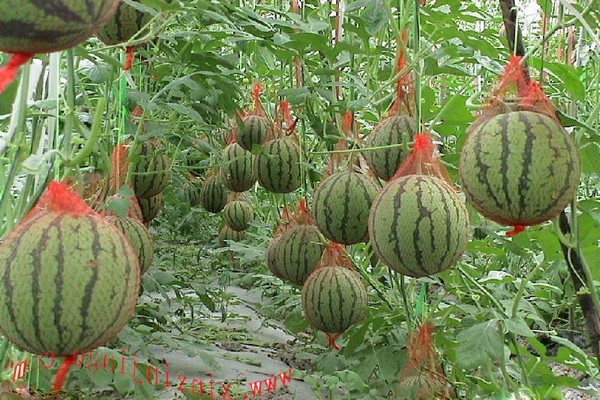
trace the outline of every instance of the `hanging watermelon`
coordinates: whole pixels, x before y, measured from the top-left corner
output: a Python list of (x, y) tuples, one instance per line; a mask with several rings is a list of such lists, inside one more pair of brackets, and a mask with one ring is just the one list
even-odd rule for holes
[(16, 77), (20, 66), (28, 62), (37, 53), (48, 53), (72, 48), (96, 33), (105, 25), (114, 14), (121, 0), (88, 0), (84, 2), (79, 0), (66, 0), (40, 1), (24, 0), (17, 2), (9, 0), (0, 0), (0, 51), (11, 53), (12, 57), (8, 64), (0, 70), (0, 94), (4, 91)]

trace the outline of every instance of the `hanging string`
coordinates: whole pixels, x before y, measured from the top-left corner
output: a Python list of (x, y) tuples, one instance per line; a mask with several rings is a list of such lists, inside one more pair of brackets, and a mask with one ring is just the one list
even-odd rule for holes
[(53, 387), (53, 391), (57, 392), (61, 391), (65, 383), (68, 376), (69, 371), (72, 365), (76, 362), (77, 356), (76, 354), (66, 357), (64, 364), (60, 367), (56, 375)]

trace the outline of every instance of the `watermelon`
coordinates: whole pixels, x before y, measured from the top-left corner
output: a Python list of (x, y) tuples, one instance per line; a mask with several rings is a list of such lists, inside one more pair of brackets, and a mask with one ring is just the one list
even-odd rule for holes
[(430, 276), (448, 268), (460, 258), (466, 247), (469, 240), (469, 223), (468, 214), (465, 206), (453, 188), (440, 178), (427, 175), (408, 175), (390, 181), (378, 195), (374, 201), (370, 213), (368, 223), (370, 240), (375, 252), (382, 262), (395, 271), (414, 277)]
[(317, 225), (324, 236), (335, 242), (350, 245), (368, 240), (368, 230), (367, 225), (369, 213), (373, 200), (379, 191), (379, 187), (368, 177), (361, 173), (348, 171), (334, 174), (326, 178), (319, 186), (314, 195), (313, 208), (313, 213)]
[(65, 0), (41, 1), (23, 0), (19, 1), (5, 0), (0, 0), (0, 51), (12, 53), (47, 53), (71, 48), (82, 42), (100, 30), (111, 19), (118, 7), (120, 0)]
[(305, 317), (313, 328), (332, 334), (342, 333), (351, 326), (365, 317), (368, 301), (367, 291), (358, 273), (343, 267), (335, 265), (317, 269), (307, 278), (302, 289), (301, 299)]
[(131, 160), (133, 164), (132, 179), (135, 193), (138, 198), (150, 198), (155, 196), (162, 192), (168, 185), (171, 179), (172, 160), (166, 153), (166, 149), (159, 140), (153, 139), (138, 144), (132, 153)]
[(253, 167), (254, 163), (254, 156), (249, 152), (245, 150), (237, 143), (232, 143), (227, 146), (224, 151), (222, 157), (222, 162), (221, 170), (223, 181), (227, 188), (234, 192), (243, 192), (248, 190), (256, 183), (256, 178)]
[(498, 223), (509, 225), (533, 225), (549, 220), (559, 214), (576, 194), (579, 184), (581, 172), (581, 163), (577, 147), (571, 138), (559, 123), (546, 115), (529, 111), (514, 111), (497, 115), (482, 123), (471, 132), (465, 143), (461, 154), (459, 171), (460, 181), (468, 201), (484, 216)]
[(255, 216), (254, 210), (251, 204), (246, 201), (240, 200), (235, 200), (228, 203), (223, 210), (222, 216), (225, 223), (227, 225), (231, 228), (237, 231), (242, 231), (247, 229), (252, 221), (254, 220)]
[(278, 267), (287, 280), (297, 285), (302, 286), (308, 277), (316, 268), (326, 247), (325, 242), (317, 227), (313, 225), (295, 225), (280, 236), (278, 245), (279, 249), (277, 253), (275, 262)]
[(142, 215), (142, 221), (144, 224), (148, 224), (159, 214), (161, 210), (164, 205), (164, 197), (162, 193), (161, 193), (153, 197), (147, 199), (143, 198), (139, 198), (137, 199), (139, 203)]
[[(152, 17), (149, 13), (139, 11), (125, 2), (122, 2), (115, 14), (99, 33), (97, 35), (102, 42), (107, 45), (114, 45), (126, 42), (136, 35), (144, 26), (148, 24)], [(139, 0), (134, 0), (134, 1), (139, 3)]]
[(201, 190), (195, 182), (187, 182), (184, 187), (184, 191), (185, 197), (191, 207), (195, 207), (200, 205), (201, 197)]
[(105, 218), (121, 231), (129, 241), (132, 247), (136, 252), (141, 268), (141, 274), (143, 274), (151, 267), (154, 254), (154, 245), (151, 234), (141, 221), (133, 218), (123, 218), (116, 216), (109, 216)]
[(224, 209), (224, 208), (227, 203), (228, 192), (219, 175), (213, 175), (205, 180), (202, 187), (200, 195), (200, 205), (207, 211), (213, 213), (217, 213)]
[[(398, 115), (394, 115), (385, 119), (378, 124), (369, 135), (366, 142), (367, 147), (379, 147), (402, 144), (404, 140), (405, 135), (409, 138), (413, 137), (417, 129), (415, 121), (412, 117)], [(365, 151), (363, 154), (366, 161), (377, 177), (387, 182), (396, 172), (406, 156), (404, 146), (397, 146), (389, 148)]]
[(236, 136), (237, 142), (243, 149), (251, 151), (254, 145), (262, 145), (267, 138), (269, 131), (268, 121), (264, 117), (256, 115), (250, 115), (244, 119), (237, 130)]
[(54, 198), (43, 207), (36, 207), (8, 236), (0, 248), (0, 333), (21, 350), (40, 355), (51, 354), (58, 357), (86, 352), (106, 344), (115, 337), (133, 316), (140, 286), (140, 266), (135, 253), (125, 236), (102, 216), (94, 212), (78, 197), (56, 182), (52, 182), (43, 200), (49, 196)]
[(289, 193), (299, 188), (301, 184), (301, 168), (300, 164), (301, 150), (295, 141), (287, 137), (283, 137), (267, 142), (263, 147), (263, 151), (256, 157), (254, 165), (255, 174), (259, 183), (269, 192), (278, 193)]
[(271, 240), (268, 245), (265, 252), (265, 262), (268, 268), (273, 275), (283, 280), (289, 280), (286, 276), (280, 263), (281, 257), (280, 259), (279, 255), (281, 248), (280, 241), (280, 237), (276, 237)]
[(241, 241), (245, 238), (245, 231), (237, 231), (226, 225), (224, 225), (221, 229), (218, 236), (218, 240), (221, 247), (228, 247), (227, 241), (232, 241), (236, 242)]

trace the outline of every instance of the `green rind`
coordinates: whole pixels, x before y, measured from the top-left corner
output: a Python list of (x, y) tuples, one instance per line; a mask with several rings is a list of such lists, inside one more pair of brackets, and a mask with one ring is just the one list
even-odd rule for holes
[[(395, 115), (387, 118), (378, 124), (368, 136), (366, 145), (370, 148), (402, 144), (404, 139), (405, 133), (411, 140), (417, 129), (415, 121), (412, 117)], [(363, 152), (364, 157), (370, 167), (376, 175), (382, 180), (387, 181), (393, 177), (406, 156), (403, 145), (395, 147), (368, 151)]]
[(76, 46), (99, 31), (113, 16), (120, 2), (119, 0), (69, 0), (53, 1), (33, 0), (13, 1), (1, 0), (0, 5), (0, 51), (14, 53), (47, 53), (66, 49)]
[(132, 154), (132, 161), (134, 161), (132, 175), (132, 180), (135, 193), (138, 198), (150, 198), (155, 196), (162, 192), (170, 183), (172, 174), (172, 163), (171, 158), (165, 153), (166, 149), (158, 140), (150, 140), (139, 144)]
[(164, 204), (164, 197), (162, 193), (155, 196), (148, 199), (138, 198), (140, 208), (142, 215), (142, 222), (145, 224), (149, 224), (160, 212)]
[(222, 216), (225, 223), (227, 225), (231, 228), (237, 231), (242, 231), (247, 229), (252, 221), (254, 220), (255, 216), (254, 210), (251, 204), (246, 201), (240, 200), (235, 200), (228, 203), (223, 210)]
[(297, 285), (302, 286), (308, 277), (316, 268), (320, 260), (326, 245), (324, 239), (316, 226), (312, 225), (296, 225), (285, 232), (279, 239), (279, 250), (276, 256), (277, 257), (276, 264), (281, 270), (286, 279)]
[(302, 303), (305, 316), (311, 326), (327, 333), (342, 333), (352, 325), (364, 318), (368, 304), (367, 291), (358, 273), (339, 266), (331, 266), (318, 269), (309, 276), (302, 289)]
[(1, 246), (0, 269), (0, 332), (21, 350), (40, 355), (51, 354), (58, 357), (85, 352), (106, 344), (115, 337), (133, 316), (140, 286), (140, 268), (136, 255), (124, 235), (98, 214), (72, 215), (65, 213), (41, 212), (23, 221), (7, 238)]
[(274, 193), (289, 193), (299, 188), (301, 184), (301, 168), (300, 164), (301, 150), (299, 146), (290, 138), (284, 137), (267, 142), (263, 147), (263, 151), (256, 157), (254, 165), (255, 174), (259, 183), (268, 191)]
[(563, 128), (551, 118), (545, 115), (528, 111), (516, 111), (498, 115), (483, 123), (470, 134), (462, 150), (459, 171), (460, 181), (468, 201), (484, 216), (496, 222), (508, 225), (534, 225), (548, 220), (559, 214), (575, 195), (580, 182), (581, 164), (578, 149), (571, 138)]
[[(128, 41), (138, 33), (152, 18), (150, 14), (136, 10), (135, 8), (124, 2), (122, 2), (115, 14), (99, 33), (96, 35), (105, 45), (113, 45), (123, 43)], [(133, 0), (135, 1), (139, 3), (139, 0)]]
[(455, 263), (464, 252), (469, 240), (469, 220), (466, 208), (452, 187), (437, 177), (417, 175), (409, 175), (391, 181), (374, 200), (369, 217), (369, 235), (374, 251), (382, 262), (397, 272), (414, 277), (429, 276), (443, 271)]
[(254, 145), (262, 145), (265, 141), (268, 135), (268, 121), (263, 117), (255, 115), (250, 115), (245, 119), (237, 131), (236, 139), (238, 144), (244, 149), (250, 151)]
[(121, 231), (129, 241), (132, 247), (136, 252), (140, 265), (142, 275), (151, 267), (154, 254), (154, 243), (151, 235), (147, 228), (138, 220), (133, 218), (123, 218), (116, 216), (109, 216), (105, 218)]
[(313, 212), (316, 223), (323, 235), (334, 242), (350, 245), (368, 240), (368, 229), (367, 225), (369, 213), (372, 203), (379, 191), (379, 187), (369, 178), (363, 174), (354, 172), (343, 172), (331, 175), (321, 183), (315, 193), (313, 203)]
[(244, 240), (245, 236), (245, 231), (237, 231), (226, 225), (224, 225), (221, 229), (218, 236), (219, 245), (222, 247), (228, 247), (227, 241), (231, 241), (238, 242)]
[(190, 207), (195, 207), (200, 205), (201, 199), (201, 188), (193, 182), (187, 182), (184, 188), (184, 192), (186, 200), (187, 200)]
[(265, 262), (267, 266), (273, 275), (283, 280), (289, 280), (285, 274), (282, 267), (280, 263), (281, 259), (279, 256), (279, 252), (281, 251), (281, 247), (280, 236), (271, 240), (268, 245), (265, 252)]
[(232, 143), (225, 148), (222, 158), (223, 163), (221, 167), (221, 171), (224, 183), (230, 191), (239, 192), (243, 192), (248, 190), (256, 183), (256, 176), (254, 170), (254, 156), (249, 152), (245, 150), (237, 143)]
[(213, 176), (208, 178), (207, 178), (202, 187), (200, 195), (201, 200), (200, 201), (201, 206), (207, 211), (213, 213), (218, 213), (223, 210), (227, 203), (228, 191), (222, 182), (219, 176)]

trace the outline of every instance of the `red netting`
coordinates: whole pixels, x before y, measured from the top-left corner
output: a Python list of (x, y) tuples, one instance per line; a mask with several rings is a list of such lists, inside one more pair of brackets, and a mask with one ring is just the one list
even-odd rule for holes
[(323, 253), (320, 261), (316, 268), (316, 269), (330, 267), (334, 266), (338, 266), (354, 271), (355, 267), (343, 245), (339, 243), (329, 242)]
[(487, 104), (483, 110), (483, 112), (471, 126), (469, 129), (469, 133), (473, 132), (480, 124), (492, 118), (497, 115), (513, 111), (530, 111), (544, 114), (554, 119), (560, 123), (557, 117), (555, 108), (543, 91), (540, 84), (534, 80), (531, 80), (527, 71), (521, 64), (523, 58), (519, 56), (513, 56), (506, 67), (500, 80), (497, 86), (493, 89)]
[(33, 58), (34, 54), (28, 53), (13, 53), (9, 61), (4, 67), (0, 68), (0, 94), (4, 92), (8, 87), (16, 78), (21, 66), (28, 62)]
[(428, 175), (437, 177), (445, 181), (454, 188), (454, 185), (437, 149), (428, 132), (416, 134), (411, 153), (402, 163), (396, 173), (390, 181), (403, 176), (416, 174), (419, 175)]
[(264, 86), (262, 83), (258, 82), (254, 84), (252, 92), (254, 109), (248, 114), (251, 115), (256, 115), (261, 116), (266, 118), (267, 116), (266, 112), (260, 98), (261, 97)]
[(234, 126), (231, 130), (227, 136), (227, 140), (226, 141), (227, 145), (237, 143), (237, 137), (238, 127), (236, 126)]
[(300, 199), (298, 203), (298, 210), (293, 214), (291, 224), (294, 225), (314, 225), (315, 221), (312, 214), (309, 210), (305, 199)]
[(435, 326), (430, 322), (426, 322), (416, 331), (411, 334), (407, 348), (408, 352), (408, 361), (401, 371), (399, 381), (402, 393), (411, 393), (415, 399), (445, 399), (452, 398), (450, 389), (439, 359), (433, 340), (433, 334), (435, 330)]
[(127, 71), (131, 69), (133, 66), (134, 61), (135, 57), (135, 51), (134, 47), (126, 47), (126, 59), (124, 64), (122, 68), (124, 70), (122, 71)]
[(279, 237), (289, 229), (291, 228), (292, 214), (292, 212), (288, 206), (285, 206), (283, 209), (280, 220), (279, 224), (275, 230), (273, 237), (274, 238), (275, 238)]
[(75, 215), (80, 215), (95, 214), (95, 212), (78, 196), (76, 192), (70, 189), (65, 183), (53, 181), (49, 185), (46, 191), (41, 197), (35, 207), (29, 212), (28, 216), (43, 212), (69, 213)]
[(401, 114), (411, 116), (413, 116), (414, 102), (408, 94), (414, 93), (414, 78), (412, 73), (409, 69), (409, 64), (407, 56), (408, 30), (403, 30), (398, 40), (398, 47), (397, 66), (396, 71), (398, 75), (396, 86), (396, 98), (389, 111), (388, 116), (392, 116)]
[(53, 391), (57, 392), (62, 390), (66, 381), (69, 371), (72, 365), (76, 363), (77, 359), (77, 355), (72, 355), (67, 357), (66, 358), (64, 364), (60, 367), (56, 375), (53, 387)]
[(115, 192), (125, 185), (129, 168), (129, 164), (128, 151), (127, 146), (122, 144), (115, 147), (111, 156), (111, 167), (112, 169), (109, 184), (111, 191)]

